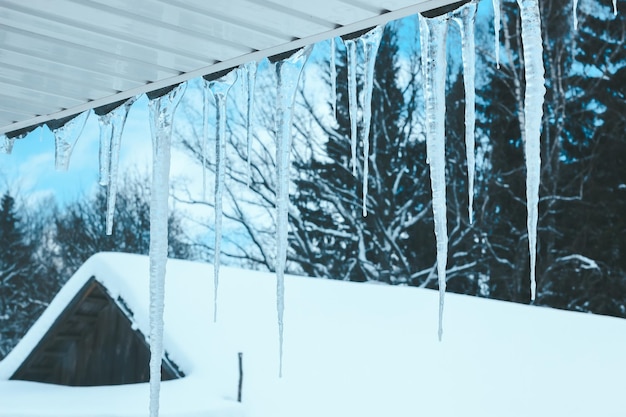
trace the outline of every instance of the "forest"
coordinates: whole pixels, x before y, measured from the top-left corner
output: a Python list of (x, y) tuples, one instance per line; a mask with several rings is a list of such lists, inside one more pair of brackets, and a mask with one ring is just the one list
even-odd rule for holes
[[(436, 253), (429, 173), (426, 155), (423, 81), (415, 16), (386, 25), (376, 60), (368, 159), (367, 217), (362, 216), (363, 176), (363, 142), (358, 145), (356, 173), (351, 163), (351, 133), (345, 43), (336, 39), (336, 79), (332, 83), (328, 41), (315, 46), (320, 52), (306, 64), (294, 111), (289, 219), (288, 272), (296, 274), (330, 279), (437, 288)], [(536, 305), (626, 318), (626, 55), (626, 18), (622, 11), (614, 17), (611, 2), (599, 0), (578, 7), (576, 30), (570, 1), (540, 1), (547, 91), (542, 126)], [(470, 223), (464, 110), (465, 106), (464, 80), (459, 51), (460, 37), (454, 24), (449, 24), (446, 131), (447, 218), (449, 241), (447, 291), (523, 303), (530, 303), (528, 238), (526, 226), (526, 169), (522, 134), (525, 79), (517, 2), (503, 0), (498, 66), (495, 61), (493, 20), (490, 12), (479, 12), (476, 27), (476, 176), (473, 196), (474, 216)], [(7, 189), (0, 203), (0, 359), (9, 352), (67, 279), (92, 254), (104, 250), (148, 254), (149, 242), (150, 181), (137, 173), (127, 173), (120, 181), (113, 235), (105, 235), (106, 188), (62, 207), (53, 199), (26, 205), (16, 190)], [(252, 148), (247, 148), (245, 104), (240, 100), (229, 101), (226, 187), (224, 191), (224, 240), (220, 255), (225, 264), (274, 271), (276, 267), (276, 180), (274, 79), (266, 63), (259, 65), (255, 96), (255, 125)], [(170, 257), (213, 261), (214, 199), (181, 186), (172, 190), (173, 207), (169, 219)], [(217, 162), (202, 144), (202, 109), (190, 93), (178, 111), (175, 144), (206, 169), (211, 182)], [(189, 221), (185, 206), (203, 206), (209, 215)]]

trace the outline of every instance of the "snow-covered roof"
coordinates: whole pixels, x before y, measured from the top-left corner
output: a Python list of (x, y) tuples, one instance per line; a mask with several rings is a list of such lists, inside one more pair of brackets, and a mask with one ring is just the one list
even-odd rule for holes
[(452, 3), (459, 0), (304, 0), (184, 0), (133, 1), (115, 0), (74, 1), (70, 0), (5, 0), (0, 6), (0, 22), (2, 29), (0, 42), (0, 133), (10, 132), (68, 116), (182, 82), (192, 78), (234, 67), (244, 63), (299, 48), (318, 41), (354, 32), (406, 16)]
[[(426, 415), (449, 416), (622, 416), (626, 406), (622, 383), (626, 369), (626, 320), (522, 305), (450, 294), (446, 297), (445, 332), (442, 343), (437, 340), (437, 292), (417, 288), (374, 285), (286, 276), (286, 288), (284, 376), (279, 380), (275, 287), (274, 275), (222, 267), (219, 289), (217, 324), (212, 321), (212, 265), (172, 260), (167, 265), (164, 348), (187, 375), (182, 379), (162, 382), (161, 415), (187, 416), (317, 416), (405, 416)], [(132, 311), (135, 325), (147, 335), (149, 263), (147, 257), (108, 253), (95, 255), (74, 275), (21, 342), (0, 365), (0, 416), (134, 416), (147, 415), (148, 383), (105, 387), (67, 387), (7, 380), (41, 338), (73, 296), (94, 275), (114, 297), (120, 295)], [(243, 405), (236, 404), (238, 375), (237, 352), (243, 352)]]

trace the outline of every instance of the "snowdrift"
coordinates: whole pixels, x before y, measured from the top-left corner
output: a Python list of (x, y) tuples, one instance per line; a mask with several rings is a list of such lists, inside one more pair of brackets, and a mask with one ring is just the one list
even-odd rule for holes
[[(278, 327), (276, 321), (275, 275), (222, 267), (220, 276), (217, 323), (213, 322), (213, 270), (211, 265), (172, 260), (167, 265), (164, 346), (173, 361), (183, 370), (187, 377), (162, 383), (161, 416), (418, 416), (622, 416), (626, 407), (622, 384), (626, 369), (626, 320), (508, 303), (452, 294), (447, 294), (443, 342), (437, 341), (438, 292), (430, 290), (351, 283), (291, 276), (286, 276), (283, 378), (278, 378)], [(132, 324), (148, 335), (149, 258), (133, 255), (105, 253), (94, 256), (74, 275), (21, 342), (0, 365), (0, 416), (145, 416), (148, 409), (148, 384), (81, 388), (8, 380), (70, 300), (92, 275), (115, 297), (120, 296), (133, 313)], [(237, 353), (243, 352), (243, 403), (236, 403), (239, 376)]]

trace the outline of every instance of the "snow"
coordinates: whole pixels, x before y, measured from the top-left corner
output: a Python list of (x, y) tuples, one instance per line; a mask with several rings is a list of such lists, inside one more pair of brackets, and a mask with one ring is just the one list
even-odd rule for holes
[(557, 258), (555, 262), (564, 262), (577, 261), (581, 263), (580, 267), (583, 269), (591, 269), (600, 270), (600, 268), (596, 261), (585, 256), (580, 254), (574, 254), (566, 256)]
[(176, 108), (186, 88), (186, 84), (182, 84), (165, 95), (149, 101), (150, 121), (152, 140), (153, 159), (150, 212), (150, 246), (149, 250), (150, 268), (150, 346), (150, 416), (155, 417), (159, 415), (159, 403), (161, 372), (161, 365), (163, 353), (163, 340), (165, 285), (165, 279), (168, 250), (168, 215), (170, 152), (173, 119)]
[(351, 128), (351, 162), (353, 175), (357, 176), (357, 130), (358, 114), (357, 85), (356, 77), (357, 65), (357, 54), (356, 41), (352, 39), (349, 39), (344, 42), (346, 47), (347, 55), (348, 96), (349, 106), (349, 112)]
[(453, 19), (459, 27), (461, 33), (463, 72), (465, 95), (465, 132), (466, 154), (468, 174), (468, 216), (470, 225), (473, 221), (473, 208), (474, 188), (475, 166), (475, 123), (476, 119), (475, 112), (475, 47), (474, 28), (477, 5), (475, 2), (469, 2), (458, 9), (454, 14)]
[(216, 148), (215, 153), (216, 160), (215, 191), (214, 199), (215, 215), (214, 266), (214, 321), (217, 320), (217, 310), (219, 278), (221, 248), (222, 232), (223, 208), (223, 194), (225, 183), (226, 140), (226, 105), (228, 92), (236, 81), (238, 76), (238, 72), (233, 70), (220, 79), (212, 81), (208, 83), (208, 88), (212, 93), (215, 99), (217, 114)]
[(439, 317), (438, 338), (442, 340), (443, 330), (443, 315), (446, 280), (447, 248), (448, 244), (447, 227), (445, 161), (445, 112), (446, 44), (448, 21), (448, 15), (429, 19), (419, 15), (422, 65), (425, 80), (424, 97), (426, 110), (427, 138), (427, 156), (430, 167), (435, 235), (436, 236), (438, 281), (440, 298), (439, 305)]
[(81, 134), (87, 120), (90, 111), (85, 111), (67, 122), (61, 126), (52, 130), (55, 140), (55, 168), (59, 171), (68, 171), (71, 154), (75, 145)]
[(282, 375), (284, 325), (283, 321), (284, 311), (284, 273), (287, 255), (288, 237), (289, 184), (292, 116), (296, 90), (302, 69), (307, 60), (312, 48), (307, 47), (295, 53), (290, 57), (274, 64), (277, 77), (277, 106), (278, 132), (276, 153), (277, 175), (277, 191), (276, 196), (277, 224), (276, 230), (277, 244), (276, 264), (277, 288), (277, 307), (279, 342), (279, 375)]
[(538, 210), (541, 161), (540, 148), (540, 139), (545, 89), (542, 40), (541, 33), (541, 21), (538, 0), (517, 0), (521, 10), (523, 54), (525, 66), (525, 72), (526, 86), (524, 102), (524, 129), (523, 136), (525, 144), (525, 154), (527, 173), (527, 223), (530, 260), (531, 300), (535, 300), (536, 288), (536, 280), (535, 276), (537, 236)]
[(371, 106), (374, 78), (374, 73), (377, 53), (384, 30), (383, 26), (378, 26), (359, 38), (363, 49), (363, 57), (365, 69), (365, 73), (363, 87), (363, 128), (361, 134), (361, 138), (363, 145), (363, 159), (364, 163), (363, 170), (363, 194), (362, 211), (363, 217), (367, 217), (367, 200), (368, 188), (369, 166), (369, 150), (370, 146), (369, 136), (371, 125)]
[[(222, 267), (220, 322), (214, 323), (208, 319), (212, 307), (205, 301), (211, 290), (212, 265), (174, 260), (168, 260), (164, 345), (170, 357), (188, 376), (162, 383), (161, 416), (236, 416), (361, 417), (433, 415), (444, 417), (468, 416), (545, 417), (621, 416), (626, 406), (622, 383), (626, 362), (626, 320), (451, 294), (447, 294), (445, 340), (440, 343), (430, 336), (436, 327), (431, 312), (437, 303), (436, 291), (407, 287), (372, 285), (285, 275), (289, 309), (283, 379), (276, 376), (276, 319), (272, 300), (274, 282), (272, 274)], [(121, 296), (134, 314), (132, 320), (145, 335), (148, 329), (149, 260), (144, 256), (105, 253), (94, 256), (78, 270), (19, 344), (0, 365), (0, 417), (145, 416), (146, 384), (85, 388), (60, 386), (7, 380), (78, 291), (94, 275), (114, 297)], [(238, 379), (237, 352), (243, 352), (243, 404), (236, 403)]]

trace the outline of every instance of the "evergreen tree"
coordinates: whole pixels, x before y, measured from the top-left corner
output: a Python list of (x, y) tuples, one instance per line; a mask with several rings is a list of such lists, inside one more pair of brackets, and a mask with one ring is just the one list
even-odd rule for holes
[[(537, 273), (538, 283), (537, 303), (557, 307), (624, 316), (625, 291), (623, 262), (617, 254), (624, 249), (623, 226), (624, 200), (618, 190), (624, 179), (622, 166), (617, 161), (624, 156), (624, 104), (623, 69), (626, 62), (622, 40), (624, 31), (623, 15), (614, 20), (607, 9), (593, 17), (579, 14), (580, 24), (578, 32), (573, 30), (570, 2), (541, 1), (546, 92), (541, 141), (542, 159)], [(522, 134), (524, 78), (518, 7), (507, 1), (503, 5), (503, 31), (504, 53), (502, 69), (488, 68), (490, 81), (483, 91), (483, 127), (490, 135), (488, 199), (483, 207), (492, 224), (485, 226), (493, 296), (526, 303), (529, 298), (525, 194), (525, 169)]]
[(42, 310), (41, 304), (37, 302), (39, 295), (34, 295), (35, 282), (40, 276), (40, 269), (33, 259), (35, 248), (33, 244), (29, 242), (21, 216), (17, 209), (14, 197), (7, 190), (0, 200), (0, 274), (0, 358), (7, 354), (10, 349), (25, 332)]

